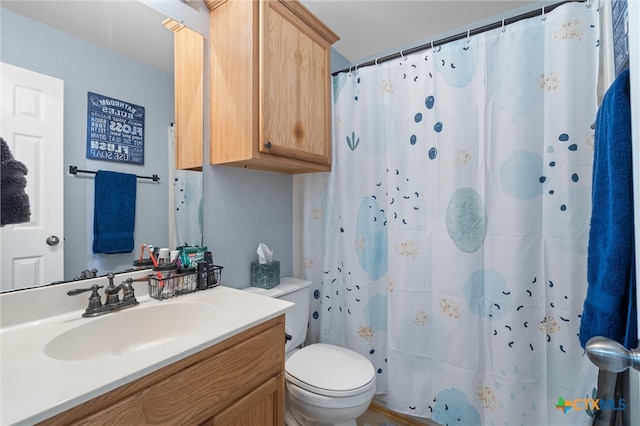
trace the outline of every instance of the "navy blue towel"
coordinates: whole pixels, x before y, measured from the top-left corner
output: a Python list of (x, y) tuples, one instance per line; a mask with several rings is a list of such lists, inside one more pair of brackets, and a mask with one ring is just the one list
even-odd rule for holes
[(588, 249), (588, 288), (581, 320), (579, 338), (582, 348), (592, 336), (603, 336), (614, 340), (629, 348), (637, 347), (637, 316), (635, 292), (634, 228), (630, 98), (629, 75), (628, 70), (620, 74), (605, 94), (596, 119), (592, 195), (592, 209)]
[(132, 252), (134, 247), (134, 239), (136, 192), (136, 175), (98, 170), (95, 179), (94, 230), (93, 252), (111, 254)]

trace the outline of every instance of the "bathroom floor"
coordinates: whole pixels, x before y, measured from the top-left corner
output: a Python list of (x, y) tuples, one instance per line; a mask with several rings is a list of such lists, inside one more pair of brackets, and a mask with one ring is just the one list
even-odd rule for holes
[(372, 404), (368, 410), (362, 415), (356, 419), (357, 426), (435, 426), (439, 424), (432, 421), (415, 419), (405, 415), (393, 412), (385, 408)]
[(408, 424), (389, 417), (377, 412), (372, 410), (369, 410), (361, 416), (356, 419), (357, 426), (409, 426)]

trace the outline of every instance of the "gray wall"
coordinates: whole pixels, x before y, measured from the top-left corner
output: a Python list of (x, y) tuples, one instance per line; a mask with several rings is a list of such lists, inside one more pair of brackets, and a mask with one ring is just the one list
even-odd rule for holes
[(217, 166), (204, 166), (204, 242), (212, 250), (215, 263), (224, 266), (222, 280), (225, 285), (240, 288), (247, 287), (250, 283), (250, 264), (258, 258), (256, 250), (260, 241), (266, 244), (274, 251), (274, 259), (280, 261), (281, 276), (292, 276), (293, 272), (292, 260), (293, 232), (293, 178), (289, 175)]
[(345, 69), (351, 66), (351, 64), (345, 57), (335, 50), (336, 49), (331, 48), (331, 72), (339, 71), (340, 70)]

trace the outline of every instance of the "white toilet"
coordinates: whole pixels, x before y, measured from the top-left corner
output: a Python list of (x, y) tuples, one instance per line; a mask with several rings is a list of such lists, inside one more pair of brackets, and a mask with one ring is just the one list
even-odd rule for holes
[(356, 418), (366, 411), (375, 394), (375, 369), (367, 358), (351, 350), (338, 346), (320, 343), (311, 345), (298, 349), (305, 341), (308, 324), (311, 293), (310, 281), (284, 277), (279, 285), (269, 290), (252, 287), (245, 289), (247, 291), (292, 302), (296, 305), (285, 313), (285, 332), (292, 337), (285, 345), (286, 408), (285, 419), (286, 426), (356, 425)]

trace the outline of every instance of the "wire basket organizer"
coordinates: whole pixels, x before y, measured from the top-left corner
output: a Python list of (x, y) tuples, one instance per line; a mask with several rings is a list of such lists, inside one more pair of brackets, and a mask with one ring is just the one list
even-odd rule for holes
[(147, 276), (148, 280), (149, 296), (158, 300), (162, 300), (219, 286), (221, 282), (221, 278), (222, 266), (215, 265), (209, 269), (210, 279), (206, 280), (207, 285), (198, 285), (198, 274), (194, 272), (190, 273), (174, 274), (167, 277), (161, 277), (156, 274)]

